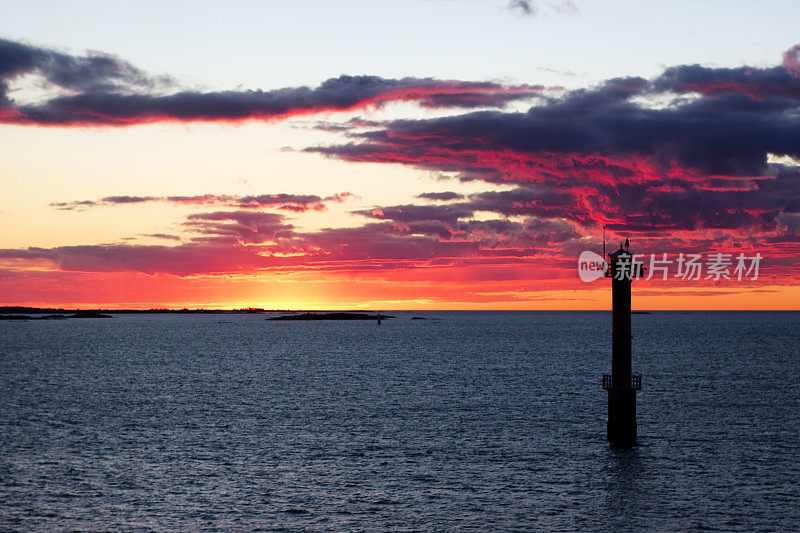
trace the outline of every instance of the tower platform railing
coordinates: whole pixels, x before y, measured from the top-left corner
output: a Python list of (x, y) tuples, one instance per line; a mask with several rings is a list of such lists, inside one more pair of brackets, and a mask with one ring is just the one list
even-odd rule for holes
[(615, 388), (620, 389), (626, 389), (641, 390), (641, 384), (642, 376), (639, 374), (632, 374), (629, 383), (615, 383), (611, 374), (603, 374), (603, 389), (607, 390)]

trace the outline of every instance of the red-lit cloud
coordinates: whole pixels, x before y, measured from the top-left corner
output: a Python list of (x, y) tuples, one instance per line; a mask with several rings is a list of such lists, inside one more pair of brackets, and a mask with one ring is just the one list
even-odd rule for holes
[[(653, 82), (638, 78), (613, 79), (595, 88), (574, 91), (531, 108), (525, 113), (483, 111), (439, 118), (388, 121), (367, 131), (354, 129), (347, 144), (311, 147), (306, 150), (354, 162), (402, 164), (453, 175), (463, 180), (519, 184), (516, 191), (490, 192), (472, 197), (470, 207), (479, 211), (478, 201), (503, 214), (570, 220), (585, 232), (593, 232), (603, 223), (616, 230), (654, 237), (665, 232), (725, 231), (763, 244), (768, 239), (791, 240), (796, 230), (796, 215), (800, 210), (800, 173), (797, 168), (768, 162), (771, 156), (800, 159), (800, 85), (782, 66), (768, 69), (710, 69), (692, 66), (671, 68)], [(667, 106), (649, 105), (648, 100), (674, 93), (701, 93), (691, 98), (679, 98)]]
[(59, 210), (76, 211), (82, 211), (91, 208), (102, 206), (141, 204), (152, 202), (160, 202), (178, 205), (221, 205), (225, 206), (252, 209), (277, 209), (295, 212), (318, 211), (324, 210), (327, 203), (341, 203), (348, 199), (358, 197), (350, 192), (343, 192), (331, 196), (323, 197), (315, 195), (301, 195), (281, 193), (277, 194), (249, 195), (242, 196), (236, 195), (215, 195), (211, 194), (188, 196), (111, 196), (96, 200), (86, 200), (67, 202), (53, 202), (49, 205)]

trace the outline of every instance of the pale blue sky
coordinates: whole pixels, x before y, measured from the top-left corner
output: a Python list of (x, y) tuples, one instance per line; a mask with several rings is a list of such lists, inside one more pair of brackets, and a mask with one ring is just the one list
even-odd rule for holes
[[(800, 1), (674, 1), (668, 2), (574, 1), (580, 12), (566, 15), (553, 8), (561, 1), (538, 2), (539, 15), (527, 18), (506, 10), (507, 0), (305, 1), (290, 2), (132, 1), (89, 1), (57, 2), (38, 0), (5, 4), (0, 22), (0, 36), (75, 50), (94, 49), (116, 53), (144, 69), (173, 74), (187, 84), (218, 88), (272, 88), (314, 83), (341, 74), (374, 74), (388, 77), (419, 76), (466, 79), (506, 79), (510, 81), (580, 86), (618, 75), (654, 76), (665, 66), (697, 62), (719, 66), (778, 64), (782, 51), (799, 42)], [(572, 72), (579, 76), (558, 74), (545, 69)]]

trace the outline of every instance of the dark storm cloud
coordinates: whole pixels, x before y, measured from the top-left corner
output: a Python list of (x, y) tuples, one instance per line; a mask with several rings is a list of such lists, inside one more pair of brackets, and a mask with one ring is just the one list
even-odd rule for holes
[[(588, 229), (605, 222), (613, 230), (642, 232), (719, 230), (754, 233), (789, 231), (796, 227), (794, 215), (800, 211), (800, 175), (797, 168), (770, 162), (770, 156), (800, 159), (800, 80), (791, 73), (798, 52), (789, 51), (782, 67), (715, 69), (694, 65), (672, 67), (654, 80), (632, 77), (611, 79), (596, 87), (571, 91), (559, 96), (548, 96), (526, 112), (484, 111), (418, 120), (392, 120), (370, 130), (352, 129), (349, 143), (306, 149), (350, 161), (402, 164), (437, 172), (452, 173), (464, 180), (517, 183), (521, 186), (511, 191), (490, 191), (470, 196), (467, 202), (448, 204), (451, 209), (487, 210), (502, 214), (571, 221)], [(382, 213), (396, 217), (392, 211), (384, 208)]]
[(370, 76), (342, 76), (326, 81), (316, 88), (300, 87), (269, 91), (253, 90), (239, 91), (197, 92), (187, 91), (166, 95), (91, 92), (53, 98), (46, 102), (19, 106), (13, 109), (18, 115), (6, 121), (23, 124), (71, 125), (76, 124), (121, 126), (142, 123), (166, 121), (220, 121), (267, 120), (323, 112), (350, 110), (393, 101), (413, 101), (428, 107), (498, 107), (516, 99), (529, 98), (540, 89), (509, 90), (497, 84), (442, 81), (438, 80), (409, 78), (394, 80)]
[(150, 89), (163, 85), (169, 85), (172, 81), (166, 76), (155, 77), (146, 73), (127, 62), (113, 55), (100, 52), (90, 52), (85, 55), (73, 55), (0, 38), (0, 103), (2, 103), (3, 90), (7, 88), (5, 84), (19, 76), (27, 74), (35, 74), (48, 83), (66, 89), (77, 91), (108, 91), (135, 88)]
[(654, 82), (654, 89), (660, 91), (671, 91), (679, 93), (696, 92), (706, 95), (718, 94), (727, 92), (740, 93), (757, 100), (776, 97), (782, 97), (796, 100), (800, 98), (800, 79), (789, 70), (792, 62), (785, 59), (784, 66), (757, 69), (749, 67), (727, 68), (711, 68), (698, 65), (687, 65), (668, 68)]
[[(163, 94), (153, 89), (176, 88), (168, 78), (151, 76), (115, 56), (99, 53), (77, 56), (7, 40), (0, 39), (0, 122), (39, 125), (109, 125), (120, 126), (163, 121), (216, 121), (269, 120), (329, 111), (341, 111), (381, 105), (391, 101), (415, 102), (424, 107), (501, 107), (514, 100), (529, 98), (542, 92), (542, 86), (511, 86), (490, 82), (473, 82), (427, 78), (388, 79), (375, 76), (343, 76), (329, 79), (316, 87), (293, 87), (269, 91), (255, 90), (218, 91), (206, 92), (186, 90)], [(35, 75), (44, 83), (64, 88), (68, 93), (34, 103), (16, 104), (8, 95), (9, 84), (23, 75)]]
[[(409, 163), (425, 168), (448, 171), (499, 173), (515, 180), (530, 179), (574, 167), (573, 154), (596, 154), (595, 164), (603, 164), (610, 175), (614, 176), (614, 158), (646, 157), (664, 167), (673, 164), (708, 174), (735, 176), (753, 176), (765, 171), (768, 153), (800, 157), (800, 123), (796, 107), (754, 101), (740, 94), (728, 94), (665, 108), (646, 108), (632, 102), (594, 93), (580, 93), (549, 105), (531, 108), (527, 113), (507, 113), (488, 111), (424, 120), (399, 120), (388, 123), (383, 130), (352, 134), (363, 142), (331, 147), (316, 147), (307, 149), (352, 160)], [(513, 162), (504, 164), (503, 156), (509, 152), (519, 157), (523, 165), (515, 168)], [(626, 173), (625, 166), (617, 166), (616, 172)]]

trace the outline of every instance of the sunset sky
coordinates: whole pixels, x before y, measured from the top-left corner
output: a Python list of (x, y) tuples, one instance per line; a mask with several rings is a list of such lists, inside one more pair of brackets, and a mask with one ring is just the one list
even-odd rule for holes
[[(729, 279), (703, 274), (696, 280), (670, 275), (635, 281), (634, 309), (800, 309), (800, 4), (794, 1), (646, 2), (458, 0), (411, 0), (407, 2), (21, 2), (4, 5), (0, 33), (0, 305), (126, 308), (181, 307), (308, 309), (609, 309), (609, 281), (586, 283), (578, 278), (578, 257), (584, 249), (601, 253), (603, 225), (612, 249), (627, 237), (648, 268), (651, 254), (731, 257)], [(757, 279), (737, 279), (734, 269), (739, 256), (761, 257)]]

